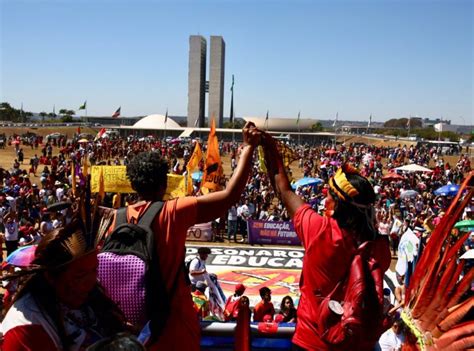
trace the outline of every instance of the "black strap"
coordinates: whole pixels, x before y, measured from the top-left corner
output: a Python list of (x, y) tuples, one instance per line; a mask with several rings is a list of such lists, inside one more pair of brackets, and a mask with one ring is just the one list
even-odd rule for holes
[(156, 202), (153, 202), (147, 209), (144, 214), (140, 217), (138, 223), (141, 225), (152, 229), (152, 225), (154, 220), (156, 216), (161, 210), (165, 202), (159, 201)]
[(116, 227), (121, 224), (127, 223), (127, 207), (123, 207), (116, 210), (115, 219), (115, 223), (114, 227)]

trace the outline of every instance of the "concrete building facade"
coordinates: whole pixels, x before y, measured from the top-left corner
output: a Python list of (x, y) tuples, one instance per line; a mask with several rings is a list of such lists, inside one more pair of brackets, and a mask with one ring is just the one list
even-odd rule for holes
[(216, 119), (216, 124), (218, 128), (223, 128), (223, 116), (224, 94), (225, 63), (225, 42), (221, 36), (210, 36), (210, 52), (209, 75), (209, 92), (208, 115), (209, 119), (213, 117)]
[(207, 43), (205, 38), (199, 35), (191, 35), (189, 41), (189, 59), (188, 82), (188, 104), (187, 125), (191, 127), (203, 127), (205, 122), (205, 104), (206, 82), (206, 63)]

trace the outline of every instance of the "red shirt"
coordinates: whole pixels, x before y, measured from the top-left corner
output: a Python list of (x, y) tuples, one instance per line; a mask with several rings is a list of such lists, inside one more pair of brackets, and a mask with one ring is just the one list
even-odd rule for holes
[[(337, 283), (345, 278), (352, 259), (352, 255), (354, 248), (354, 242), (350, 234), (339, 228), (337, 222), (332, 218), (320, 216), (306, 203), (297, 210), (293, 219), (296, 231), (305, 249), (301, 281), (305, 283), (301, 287), (301, 296), (298, 308), (298, 321), (293, 339), (294, 343), (308, 350), (331, 350), (331, 346), (327, 344), (319, 337), (316, 325), (318, 305), (315, 295), (326, 296), (332, 291)], [(380, 241), (381, 245), (375, 245), (378, 250), (373, 253), (384, 273), (388, 268), (391, 260), (389, 248), (385, 241)]]
[(254, 319), (253, 317), (254, 322), (262, 322), (264, 318), (265, 315), (271, 315), (273, 320), (273, 316), (275, 313), (274, 307), (272, 302), (265, 302), (262, 300), (258, 302), (254, 308)]

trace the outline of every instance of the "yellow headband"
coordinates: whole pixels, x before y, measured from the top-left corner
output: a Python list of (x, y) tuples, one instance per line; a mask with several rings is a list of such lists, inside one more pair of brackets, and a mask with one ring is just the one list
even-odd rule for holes
[(329, 181), (329, 185), (331, 189), (341, 200), (345, 201), (349, 201), (359, 194), (358, 190), (347, 180), (346, 174), (359, 174), (357, 169), (348, 164), (344, 164), (341, 168), (338, 169), (333, 177)]

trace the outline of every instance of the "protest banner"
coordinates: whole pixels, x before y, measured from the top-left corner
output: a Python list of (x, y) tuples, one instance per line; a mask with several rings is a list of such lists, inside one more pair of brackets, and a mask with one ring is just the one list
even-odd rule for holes
[(186, 240), (197, 241), (205, 241), (207, 242), (212, 241), (213, 237), (212, 236), (212, 227), (211, 223), (213, 222), (207, 222), (209, 223), (205, 223), (197, 224), (188, 228), (187, 232), (187, 236)]
[(102, 170), (104, 189), (105, 192), (122, 193), (133, 193), (135, 192), (132, 188), (129, 180), (126, 175), (126, 166), (91, 166), (91, 192), (96, 193), (100, 191), (100, 186), (101, 168)]
[(286, 245), (291, 245), (300, 246), (301, 243), (294, 229), (293, 222), (274, 221), (248, 220), (247, 222), (249, 237), (249, 244), (263, 244)]
[[(126, 166), (91, 166), (91, 192), (94, 193), (101, 191), (113, 193), (132, 193), (136, 192), (132, 188), (129, 180), (126, 175)], [(164, 200), (168, 200), (174, 198), (186, 196), (186, 184), (185, 177), (181, 175), (168, 174), (167, 181), (167, 188), (164, 196)]]
[(186, 196), (186, 181), (184, 175), (168, 174), (167, 177), (167, 186), (165, 194), (163, 198), (163, 200), (167, 200), (175, 198), (182, 197)]

